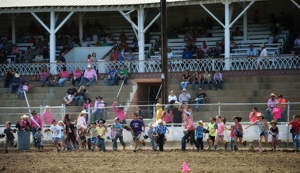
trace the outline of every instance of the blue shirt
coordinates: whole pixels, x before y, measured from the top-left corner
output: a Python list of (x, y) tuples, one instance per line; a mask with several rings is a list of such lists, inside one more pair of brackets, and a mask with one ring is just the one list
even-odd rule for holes
[(116, 124), (117, 123), (114, 123), (112, 124), (116, 132), (116, 134), (120, 135), (122, 130), (123, 130), (123, 128), (120, 123)]
[(59, 59), (61, 62), (66, 62), (66, 60), (64, 56), (60, 56)]
[(133, 120), (130, 122), (130, 126), (134, 133), (142, 132), (142, 128), (144, 125), (143, 121), (142, 121), (138, 119), (139, 120)]
[(157, 133), (160, 134), (166, 134), (167, 128), (165, 125), (159, 126), (159, 124), (156, 128)]
[(198, 126), (196, 128), (196, 138), (203, 138), (203, 129), (205, 128)]
[(182, 59), (192, 59), (192, 53), (189, 49), (189, 51), (184, 50), (182, 55)]
[(247, 51), (247, 56), (257, 56), (255, 48), (254, 50), (253, 48), (251, 52), (250, 47)]
[(108, 71), (108, 75), (112, 76), (115, 75), (116, 71), (116, 69), (111, 70), (110, 68)]
[(149, 128), (148, 131), (148, 136), (151, 140), (153, 138), (152, 135), (152, 134), (156, 133), (155, 129), (153, 128)]
[(124, 59), (122, 55), (122, 50), (119, 54), (118, 61), (124, 61)]

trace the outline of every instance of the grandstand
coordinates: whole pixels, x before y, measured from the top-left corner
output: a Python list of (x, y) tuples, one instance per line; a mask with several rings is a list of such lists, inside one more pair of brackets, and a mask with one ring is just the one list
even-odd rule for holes
[[(113, 101), (117, 101), (126, 106), (153, 104), (157, 99), (152, 96), (157, 94), (160, 83), (161, 64), (157, 59), (161, 46), (161, 33), (159, 27), (154, 27), (160, 22), (159, 13), (155, 7), (159, 7), (159, 1), (154, 0), (147, 2), (133, 2), (129, 1), (123, 4), (107, 1), (91, 1), (84, 4), (73, 2), (60, 2), (56, 1), (48, 2), (28, 1), (28, 4), (22, 1), (12, 1), (4, 0), (0, 7), (0, 19), (3, 23), (0, 29), (1, 39), (18, 46), (20, 50), (19, 55), (10, 55), (6, 56), (8, 64), (0, 64), (0, 70), (4, 81), (4, 72), (7, 67), (12, 67), (14, 71), (20, 73), (22, 78), (31, 81), (33, 76), (45, 65), (53, 75), (57, 75), (59, 71), (56, 61), (61, 52), (65, 50), (62, 37), (73, 38), (73, 33), (66, 33), (64, 28), (70, 26), (73, 21), (78, 24), (78, 39), (73, 43), (81, 46), (84, 36), (90, 47), (75, 47), (67, 51), (65, 56), (67, 69), (72, 73), (77, 66), (82, 70), (86, 69), (86, 56), (96, 51), (98, 60), (95, 65), (100, 81), (89, 87), (88, 97), (92, 99), (98, 95), (102, 96), (108, 107)], [(184, 41), (185, 33), (180, 33), (177, 38), (168, 38), (168, 45), (174, 54), (174, 58), (169, 61), (169, 77), (168, 90), (174, 90), (177, 96), (181, 93), (179, 84), (184, 70), (199, 71), (209, 70), (211, 74), (216, 70), (221, 70), (224, 77), (224, 88), (220, 91), (212, 90), (208, 91), (205, 86), (204, 91), (208, 96), (208, 104), (229, 103), (253, 103), (253, 105), (238, 106), (234, 105), (222, 106), (221, 115), (228, 117), (239, 115), (246, 121), (252, 106), (258, 106), (260, 111), (264, 111), (267, 106), (256, 103), (266, 103), (271, 93), (282, 94), (289, 102), (297, 102), (300, 97), (299, 92), (299, 82), (295, 79), (299, 78), (299, 57), (292, 57), (293, 42), (297, 35), (298, 23), (297, 7), (290, 0), (286, 4), (279, 0), (269, 1), (241, 0), (229, 1), (213, 0), (185, 1), (169, 0), (168, 5), (168, 31), (181, 26), (186, 17), (192, 22), (192, 20), (210, 17), (214, 20), (211, 28), (207, 29), (208, 37), (194, 39), (197, 47), (201, 46), (204, 40), (210, 48), (224, 38), (225, 45), (229, 45), (229, 39), (235, 27), (241, 28), (243, 35), (233, 37), (237, 47), (231, 50), (227, 46), (219, 59), (210, 59), (207, 54), (204, 59), (182, 60), (182, 52), (186, 45)], [(138, 37), (139, 51), (133, 53), (136, 57), (131, 61), (123, 62), (129, 73), (129, 80), (128, 85), (107, 87), (103, 80), (106, 76), (106, 72), (111, 65), (118, 67), (120, 62), (111, 62), (112, 52), (115, 47), (114, 39), (120, 44), (119, 34), (123, 31), (127, 37), (126, 41), (130, 47), (135, 43), (134, 38)], [(33, 89), (28, 93), (29, 103), (32, 107), (41, 107), (40, 113), (46, 105), (53, 106), (61, 106), (63, 102), (62, 98), (67, 90), (70, 82), (66, 82), (62, 87), (41, 87), (39, 83), (32, 81)], [(21, 115), (28, 112), (26, 108), (26, 102), (8, 93), (8, 88), (1, 88), (0, 100), (2, 100), (0, 119), (1, 124), (8, 120), (17, 121)], [(269, 17), (273, 12), (278, 16), (279, 12), (272, 9), (279, 9), (288, 16), (294, 16), (294, 26), (279, 26), (280, 32), (277, 43), (269, 43)], [(35, 63), (25, 64), (21, 62), (26, 52), (34, 50), (38, 44), (44, 42), (50, 47), (48, 57), (46, 55), (43, 63)], [(266, 45), (269, 57), (258, 71), (256, 64), (257, 58), (246, 58), (247, 49), (252, 44), (258, 51), (262, 43)], [(88, 21), (93, 24), (97, 20), (104, 28), (96, 31), (102, 45), (109, 31), (112, 39), (105, 42), (110, 46), (97, 47), (97, 41), (93, 39), (93, 34), (86, 32), (85, 27)], [(193, 112), (196, 120), (201, 119), (207, 122), (210, 117), (220, 113), (217, 105), (202, 105), (199, 112)], [(39, 29), (34, 34), (37, 43), (17, 42), (18, 38), (19, 28), (23, 29), (25, 41), (31, 37), (27, 29), (33, 20)], [(65, 107), (65, 112), (70, 113), (74, 116), (82, 110), (81, 106), (77, 106), (73, 105)], [(252, 13), (258, 8), (261, 14), (259, 23), (253, 23)], [(146, 118), (152, 118), (153, 108), (146, 106), (141, 108), (147, 114)], [(105, 119), (113, 119), (114, 115), (109, 107), (105, 115)], [(293, 105), (290, 114), (297, 114), (300, 110), (299, 106)], [(190, 92), (191, 84), (187, 88), (192, 97), (196, 97), (196, 91)], [(193, 29), (193, 26), (184, 26), (184, 30)], [(224, 5), (225, 7), (225, 22), (220, 24), (224, 15)], [(128, 119), (133, 109), (129, 108), (127, 115)], [(24, 107), (25, 110), (11, 109), (15, 107)], [(117, 99), (119, 89), (121, 93)]]

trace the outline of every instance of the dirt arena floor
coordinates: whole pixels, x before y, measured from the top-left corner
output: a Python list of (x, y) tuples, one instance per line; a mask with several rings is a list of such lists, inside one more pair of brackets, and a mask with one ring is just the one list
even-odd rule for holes
[(105, 153), (97, 151), (93, 152), (87, 150), (83, 150), (55, 153), (51, 147), (46, 147), (42, 152), (38, 152), (34, 149), (27, 151), (19, 151), (15, 149), (10, 149), (8, 154), (4, 154), (2, 149), (0, 155), (0, 173), (18, 173), (22, 172), (39, 173), (65, 173), (98, 173), (102, 172), (117, 173), (176, 173), (182, 171), (182, 162), (185, 161), (192, 172), (250, 172), (300, 172), (299, 166), (300, 153), (296, 153), (289, 150), (280, 150), (275, 152), (268, 150), (261, 153), (249, 151), (246, 149), (235, 152), (229, 152), (220, 151), (216, 152), (210, 151), (189, 151), (183, 152), (178, 149), (167, 149), (163, 152), (153, 151), (148, 149), (138, 150), (135, 154), (130, 147), (125, 151), (115, 151), (109, 150)]

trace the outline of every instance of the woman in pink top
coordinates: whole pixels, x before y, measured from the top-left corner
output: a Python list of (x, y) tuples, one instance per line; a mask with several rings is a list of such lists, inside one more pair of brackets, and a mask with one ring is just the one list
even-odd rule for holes
[(50, 111), (50, 107), (49, 106), (45, 106), (44, 112), (43, 112), (42, 116), (44, 123), (44, 124), (48, 125), (52, 124), (53, 117), (51, 112)]
[(117, 108), (116, 104), (117, 106), (117, 102), (114, 102), (112, 105), (112, 107), (116, 115), (116, 117), (118, 117), (121, 125), (122, 124), (126, 124), (125, 116), (125, 112), (123, 107), (119, 105)]
[(202, 44), (201, 48), (203, 55), (208, 53), (209, 48), (206, 43), (207, 42), (203, 41), (203, 46)]
[(21, 98), (19, 99), (24, 99), (24, 92), (27, 94), (30, 88), (33, 88), (32, 84), (31, 86), (27, 81), (25, 81), (22, 87), (22, 89), (19, 89), (18, 92), (17, 96), (15, 96)]
[(272, 109), (271, 115), (274, 117), (272, 118), (278, 122), (279, 121), (281, 121), (282, 108), (281, 103), (276, 103), (276, 107)]
[(86, 62), (89, 64), (92, 62), (90, 53), (87, 58)]
[(45, 83), (46, 80), (47, 82), (48, 76), (51, 74), (47, 71), (47, 67), (43, 67), (42, 71), (40, 73), (40, 80), (39, 78), (40, 83), (42, 83), (41, 87), (42, 86), (43, 87)]
[(71, 81), (73, 85), (74, 87), (75, 85), (75, 81), (76, 81), (80, 82), (82, 74), (82, 71), (78, 68), (80, 67), (76, 67), (75, 71), (73, 72), (73, 76), (71, 80)]
[(165, 121), (167, 123), (172, 123), (173, 121), (173, 117), (171, 109), (167, 106), (165, 108), (165, 112), (164, 110), (162, 114), (163, 116), (163, 121)]
[(63, 83), (69, 79), (69, 73), (66, 68), (65, 65), (62, 69), (62, 70), (59, 75), (60, 75), (60, 78), (58, 82), (59, 86), (62, 86)]
[(259, 113), (257, 107), (253, 107), (252, 112), (250, 112), (249, 117), (250, 122), (253, 123), (257, 121), (258, 120), (257, 115)]
[(216, 121), (217, 125), (216, 134), (217, 132), (214, 144), (214, 148), (216, 152), (218, 141), (219, 143), (219, 139), (220, 139), (222, 144), (223, 144), (225, 148), (225, 152), (227, 149), (227, 144), (224, 140), (224, 136), (225, 126), (223, 122), (221, 120), (221, 116), (217, 115), (219, 116), (216, 116)]

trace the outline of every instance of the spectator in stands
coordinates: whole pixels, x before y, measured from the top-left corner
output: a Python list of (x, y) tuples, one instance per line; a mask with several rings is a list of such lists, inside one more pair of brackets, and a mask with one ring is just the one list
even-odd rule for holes
[[(176, 101), (175, 100), (174, 106), (172, 110), (173, 118), (173, 123), (177, 124), (181, 123), (180, 124), (183, 122), (182, 115), (182, 108), (180, 102)], [(174, 125), (174, 127), (177, 127), (182, 125)]]
[(270, 37), (268, 39), (268, 44), (273, 44), (275, 39), (275, 35), (274, 32), (271, 32)]
[(23, 43), (27, 40), (23, 37), (25, 36), (21, 33), (18, 33), (16, 40), (16, 43)]
[(295, 57), (299, 57), (300, 54), (300, 50), (299, 45), (300, 44), (296, 43), (294, 48), (293, 51), (293, 56)]
[(198, 29), (194, 29), (193, 32), (193, 40), (196, 41), (196, 39), (201, 37), (199, 32)]
[(78, 68), (80, 67), (76, 67), (75, 71), (73, 73), (73, 77), (71, 78), (71, 82), (73, 86), (75, 86), (75, 82), (77, 81), (80, 82), (81, 81), (82, 71)]
[(126, 59), (129, 61), (134, 59), (135, 55), (133, 54), (131, 49), (129, 49)]
[(62, 98), (64, 99), (63, 100), (65, 101), (66, 106), (70, 106), (70, 104), (73, 100), (74, 99), (77, 92), (76, 88), (74, 88), (74, 87), (71, 83), (70, 86), (66, 93), (66, 96)]
[(96, 53), (94, 51), (91, 56), (91, 61), (93, 62), (97, 62), (97, 60)]
[(203, 43), (201, 47), (200, 46), (201, 51), (201, 55), (203, 59), (206, 53), (207, 55), (209, 51), (209, 45), (208, 47), (205, 41), (203, 41)]
[(190, 48), (186, 47), (182, 54), (182, 59), (192, 59), (192, 51), (188, 49)]
[(194, 54), (196, 53), (198, 48), (195, 44), (195, 42), (193, 42), (190, 50), (191, 50), (193, 55)]
[(59, 63), (65, 63), (66, 61), (65, 56), (64, 58), (65, 53), (63, 52), (61, 52), (61, 53), (58, 60)]
[(188, 19), (189, 18), (185, 18), (185, 22), (183, 23), (182, 27), (190, 27), (190, 23)]
[(31, 63), (32, 60), (31, 59), (30, 52), (28, 51), (27, 50), (23, 58), (23, 63)]
[(270, 121), (272, 120), (271, 115), (270, 115), (273, 109), (274, 108), (276, 107), (277, 99), (276, 100), (276, 95), (273, 93), (271, 93), (270, 98), (268, 101), (267, 105), (268, 107), (265, 111), (265, 116), (266, 120)]
[(271, 112), (270, 112), (272, 116), (272, 120), (276, 120), (276, 122), (278, 122), (282, 121), (282, 116), (281, 118), (282, 112), (282, 107), (280, 103), (278, 101), (276, 104), (276, 107), (273, 108)]
[(201, 73), (197, 71), (195, 71), (193, 83), (192, 81), (192, 90), (193, 92), (195, 88), (195, 84), (198, 84), (198, 89), (201, 88), (202, 88), (202, 81), (203, 79)]
[(125, 35), (124, 31), (121, 31), (119, 38), (119, 40), (127, 40), (127, 36)]
[(102, 45), (101, 46), (101, 41), (99, 40), (97, 40), (96, 44), (95, 42), (95, 47), (101, 47)]
[(124, 52), (125, 52), (125, 50), (123, 47), (119, 54), (118, 59), (118, 61), (127, 61), (127, 57), (126, 59)]
[(107, 33), (105, 39), (107, 41), (112, 41), (112, 38), (110, 33)]
[(14, 73), (12, 68), (10, 66), (6, 72), (5, 70), (5, 72), (4, 87), (7, 88), (9, 87), (14, 77), (14, 74), (16, 73)]
[(118, 51), (116, 50), (115, 49), (111, 55), (111, 61), (118, 61), (119, 55)]
[(193, 37), (189, 36), (184, 38), (184, 42), (186, 43), (186, 48), (187, 46), (190, 51), (191, 49), (191, 47), (194, 40)]
[(104, 39), (102, 44), (103, 48), (105, 46), (110, 46), (110, 44), (106, 42), (108, 40)]
[(183, 104), (184, 102), (184, 104), (188, 104), (191, 97), (191, 96), (188, 92), (187, 94), (187, 90), (185, 88), (181, 91), (183, 92), (179, 95), (179, 102)]
[(210, 90), (211, 76), (206, 69), (205, 72), (203, 76), (202, 85), (203, 90), (204, 88), (204, 87), (205, 82), (208, 86), (208, 90)]
[(17, 55), (18, 58), (20, 55), (20, 51), (16, 44), (14, 44), (12, 49), (11, 52), (12, 55)]
[(47, 69), (48, 68), (44, 66), (41, 72), (40, 73), (40, 80), (39, 80), (42, 85), (40, 86), (43, 87), (44, 87), (44, 85), (48, 78), (50, 74)]
[(91, 60), (91, 55), (89, 54), (86, 60), (86, 62), (90, 64)]
[(222, 75), (217, 69), (213, 77), (213, 84), (217, 91), (218, 90), (222, 90), (222, 84), (223, 82)]
[(250, 45), (247, 51), (247, 57), (256, 57), (257, 55), (257, 53), (256, 49), (253, 48), (253, 45)]
[(195, 52), (196, 56), (196, 59), (201, 59), (205, 56), (202, 56), (202, 52), (201, 47), (200, 47), (196, 49), (196, 54)]
[(90, 86), (93, 82), (94, 81), (98, 82), (96, 81), (98, 81), (98, 77), (94, 69), (91, 68), (93, 67), (89, 64), (87, 69), (85, 70), (84, 74), (81, 78), (79, 85), (83, 85), (83, 82), (86, 80), (90, 81), (86, 84), (86, 86)]
[(185, 70), (182, 78), (182, 82), (180, 84), (182, 89), (186, 89), (188, 84), (190, 83), (190, 75), (188, 70)]
[(74, 98), (75, 100), (75, 106), (78, 106), (78, 100), (80, 100), (81, 106), (83, 106), (86, 95), (88, 92), (83, 85), (81, 85), (78, 90)]
[(82, 40), (81, 47), (89, 47), (90, 46), (88, 40), (87, 42), (86, 38), (83, 38)]
[(26, 42), (29, 43), (33, 43), (34, 46), (36, 44), (36, 40), (33, 35), (32, 33)]
[[(209, 49), (208, 54), (209, 58), (219, 58), (220, 52), (215, 49), (217, 48), (213, 47)], [(221, 50), (220, 48), (219, 50)]]
[(265, 45), (263, 45), (265, 44), (261, 45), (261, 52), (259, 58), (257, 59), (258, 69), (260, 69), (260, 66), (262, 62), (262, 59), (268, 56), (268, 53), (266, 49), (265, 50)]
[(239, 27), (236, 27), (234, 31), (232, 32), (231, 36), (242, 36), (243, 34), (243, 32), (239, 30)]
[(7, 59), (7, 56), (4, 48), (1, 48), (0, 53), (0, 63), (6, 63)]
[(98, 36), (96, 31), (94, 31), (92, 37), (92, 41), (98, 41)]
[(197, 108), (199, 108), (199, 104), (205, 104), (206, 103), (207, 95), (203, 92), (202, 88), (199, 88), (198, 90), (199, 92), (195, 100), (195, 107), (196, 111), (200, 110)]
[(175, 27), (173, 30), (169, 32), (169, 37), (167, 38), (172, 39), (178, 38), (178, 33)]
[(254, 123), (258, 120), (257, 115), (259, 112), (258, 113), (258, 108), (257, 107), (253, 107), (252, 110), (252, 112), (250, 112), (249, 117), (250, 123)]
[(120, 47), (126, 51), (127, 52), (128, 51), (127, 47), (128, 49), (128, 44), (125, 39), (122, 39), (120, 45)]
[(213, 29), (213, 21), (209, 18), (211, 17), (207, 17), (206, 20), (205, 25), (207, 29)]
[(69, 80), (69, 75), (70, 75), (65, 66), (64, 67), (63, 65), (62, 70), (59, 74), (60, 78), (58, 82), (58, 85), (61, 86), (62, 86), (62, 85), (65, 81)]
[(199, 33), (200, 37), (203, 38), (207, 37), (208, 35), (208, 34), (205, 28), (203, 27), (202, 27)]
[(253, 22), (254, 23), (259, 23), (260, 19), (260, 15), (258, 9), (256, 9), (254, 13)]
[[(115, 66), (111, 66), (109, 70), (108, 69), (107, 78), (104, 79), (104, 80), (108, 86), (113, 86), (115, 84), (116, 70), (114, 67)], [(111, 80), (111, 82), (108, 81)]]
[(17, 92), (18, 91), (22, 88), (22, 80), (19, 74), (17, 73), (14, 74), (14, 78), (13, 78), (11, 83), (10, 86), (9, 93), (10, 95), (13, 91), (13, 89), (17, 88)]
[(174, 104), (177, 100), (177, 96), (175, 95), (173, 89), (172, 91), (171, 89), (170, 94), (168, 97), (168, 103), (170, 104)]
[(18, 90), (17, 93), (16, 97), (19, 97), (20, 99), (24, 99), (24, 92), (27, 94), (29, 90), (29, 89), (33, 88), (32, 84), (31, 86), (28, 81), (24, 81), (24, 84), (22, 85), (22, 89)]
[(127, 77), (127, 71), (122, 64), (121, 66), (120, 64), (120, 67), (117, 71), (117, 76), (116, 77), (115, 84), (118, 85), (118, 81), (120, 80), (124, 80), (124, 85), (127, 85), (127, 79), (128, 75)]
[(168, 59), (173, 59), (174, 57), (174, 55), (170, 48), (168, 48), (168, 50), (167, 55)]
[(286, 99), (282, 96), (284, 95), (278, 95), (278, 97), (277, 102), (281, 104), (282, 111), (281, 116), (281, 121), (284, 121), (286, 116)]
[[(94, 117), (94, 121), (100, 120), (99, 119), (103, 119), (103, 115), (105, 104), (103, 99), (101, 98), (103, 97), (97, 96), (94, 104), (94, 112), (93, 110), (94, 114), (93, 112)], [(98, 120), (97, 116), (99, 113), (99, 118)]]
[(294, 44), (295, 46), (296, 44), (300, 45), (300, 35), (297, 36), (299, 37), (295, 39)]
[(43, 58), (42, 52), (39, 52), (38, 55), (35, 56), (35, 61), (34, 59), (35, 63), (42, 63), (44, 59)]
[(230, 38), (230, 51), (231, 53), (233, 48), (234, 50), (236, 47), (236, 43), (234, 42), (234, 38)]

